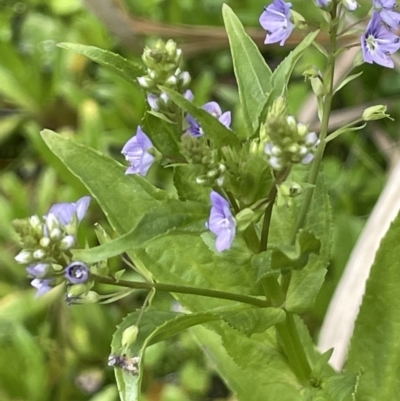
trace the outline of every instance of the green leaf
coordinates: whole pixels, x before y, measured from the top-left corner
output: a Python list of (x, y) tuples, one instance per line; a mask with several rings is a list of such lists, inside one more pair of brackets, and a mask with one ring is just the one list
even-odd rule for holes
[(312, 253), (318, 254), (320, 249), (320, 242), (312, 233), (302, 230), (300, 230), (296, 237), (296, 241), (294, 245), (286, 244), (270, 245), (270, 249), (272, 250), (271, 267), (273, 269), (301, 269), (306, 265), (309, 259), (309, 255)]
[(267, 93), (270, 89), (270, 79), (272, 74), (271, 70), (260, 53), (257, 46), (253, 41), (246, 33), (240, 21), (229, 6), (224, 4), (222, 9), (224, 21), (230, 44), (235, 74), (239, 90), (239, 96), (249, 137), (257, 130), (259, 123), (259, 118), (264, 105), (267, 100)]
[(361, 75), (362, 75), (363, 71), (361, 71), (361, 72), (347, 76), (343, 81), (341, 81), (339, 85), (335, 88), (334, 93), (336, 93), (341, 89), (348, 83), (355, 79)]
[(143, 129), (150, 138), (155, 148), (162, 153), (164, 157), (178, 160), (182, 158), (178, 144), (180, 140), (181, 132), (177, 132), (177, 128), (175, 124), (169, 123), (147, 112), (142, 123)]
[(300, 392), (301, 386), (288, 365), (286, 357), (282, 354), (276, 340), (276, 334), (272, 328), (263, 333), (251, 335), (251, 338), (244, 336), (238, 331), (221, 322), (211, 322), (206, 327), (197, 326), (190, 329), (213, 363), (229, 388), (233, 391), (239, 401), (283, 401), (305, 401)]
[(321, 244), (319, 255), (314, 254), (310, 254), (307, 265), (302, 270), (293, 270), (285, 303), (287, 310), (296, 313), (302, 312), (312, 307), (323, 283), (324, 279), (330, 259), (330, 254), (332, 239), (332, 220), (330, 203), (322, 172), (320, 172), (305, 226), (305, 230), (312, 233)]
[(270, 327), (278, 323), (281, 323), (285, 321), (285, 312), (279, 308), (253, 308), (249, 309), (220, 314), (221, 318), (233, 328), (243, 333), (247, 336), (250, 336), (255, 333), (263, 333)]
[(360, 311), (356, 321), (354, 331), (350, 345), (350, 350), (347, 363), (347, 370), (356, 374), (361, 373), (356, 400), (366, 400), (383, 401), (392, 399), (394, 395), (400, 393), (400, 285), (400, 271), (399, 267), (400, 247), (400, 215), (398, 215), (391, 225), (382, 241), (370, 273)]
[(103, 66), (109, 70), (112, 71), (124, 79), (129, 83), (133, 85), (138, 85), (137, 81), (137, 77), (144, 75), (145, 71), (144, 67), (139, 64), (130, 61), (115, 53), (92, 46), (62, 42), (64, 43), (58, 43), (57, 46), (85, 56)]
[(192, 115), (201, 125), (206, 135), (215, 145), (219, 149), (225, 146), (229, 145), (237, 149), (240, 145), (240, 142), (237, 136), (233, 132), (218, 121), (219, 120), (206, 111), (196, 106), (191, 102), (186, 99), (180, 94), (166, 87), (159, 87), (165, 92), (166, 92), (172, 101), (185, 111)]
[(127, 233), (111, 241), (89, 249), (78, 249), (73, 251), (75, 259), (88, 263), (93, 263), (113, 257), (129, 250), (145, 246), (146, 242), (163, 236), (167, 236), (174, 232), (185, 232), (199, 236), (205, 229), (205, 223), (207, 219), (209, 211), (209, 206), (195, 202), (182, 202), (174, 199), (170, 199), (156, 208), (151, 210), (145, 214), (135, 227)]

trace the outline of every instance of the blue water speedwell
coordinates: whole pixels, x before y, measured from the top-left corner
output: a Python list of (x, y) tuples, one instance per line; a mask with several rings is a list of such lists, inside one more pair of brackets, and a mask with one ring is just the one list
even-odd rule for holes
[(363, 57), (364, 61), (371, 64), (375, 62), (376, 63), (386, 67), (393, 68), (394, 64), (390, 56), (400, 48), (400, 38), (396, 35), (388, 30), (382, 22), (382, 20), (378, 12), (374, 11), (372, 18), (369, 23), (366, 32), (361, 37), (361, 42)]
[(333, 1), (331, 0), (316, 0), (316, 2), (317, 6), (322, 7), (326, 7)]
[(35, 289), (36, 287), (37, 291), (35, 297), (38, 297), (50, 291), (53, 287), (53, 280), (49, 279), (39, 279), (35, 278), (37, 279), (32, 280), (31, 284)]
[(294, 28), (294, 24), (291, 20), (291, 10), (292, 4), (281, 0), (274, 0), (274, 2), (265, 8), (263, 13), (261, 15), (259, 21), (261, 25), (267, 32), (266, 38), (264, 42), (266, 44), (275, 43), (279, 42), (282, 47)]
[(392, 0), (373, 0), (373, 5), (375, 9), (379, 14), (382, 20), (390, 29), (397, 30), (400, 24), (400, 13), (393, 10), (397, 6), (396, 1)]
[(230, 248), (236, 233), (236, 226), (235, 221), (230, 210), (230, 206), (226, 199), (213, 190), (210, 196), (212, 206), (208, 223), (208, 227), (211, 232), (217, 235), (216, 244), (215, 244), (217, 251), (222, 252), (222, 251)]
[(72, 283), (73, 284), (79, 284), (84, 283), (88, 280), (89, 276), (89, 269), (87, 265), (82, 262), (77, 261), (72, 263), (65, 269), (65, 275), (68, 281)]
[[(202, 110), (203, 109), (215, 117), (224, 125), (228, 128), (230, 128), (231, 120), (231, 112), (229, 111), (222, 113), (221, 108), (218, 103), (214, 102), (208, 102), (202, 106)], [(204, 135), (204, 132), (201, 126), (196, 119), (191, 116), (192, 115), (187, 115), (186, 119), (189, 125), (189, 127), (186, 132), (192, 136), (197, 137)]]
[(130, 164), (126, 171), (126, 174), (139, 174), (145, 177), (154, 161), (155, 157), (147, 151), (154, 147), (151, 141), (148, 137), (143, 131), (139, 125), (137, 129), (136, 135), (131, 138), (124, 146), (121, 152), (125, 157), (125, 158)]
[(76, 216), (78, 222), (80, 222), (85, 216), (91, 200), (90, 196), (85, 196), (80, 199), (75, 203), (70, 203), (64, 202), (55, 204), (49, 209), (48, 213), (45, 217), (47, 222), (48, 219), (50, 224), (51, 218), (55, 217), (58, 222), (63, 226), (70, 225), (73, 221)]

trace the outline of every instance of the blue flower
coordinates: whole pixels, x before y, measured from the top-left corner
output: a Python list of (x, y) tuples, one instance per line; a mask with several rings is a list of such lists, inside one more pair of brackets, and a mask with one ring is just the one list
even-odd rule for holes
[(137, 129), (136, 135), (131, 138), (124, 146), (121, 152), (125, 157), (126, 160), (130, 163), (130, 167), (128, 167), (125, 174), (139, 174), (145, 177), (155, 159), (155, 157), (147, 151), (154, 147), (151, 141), (148, 137), (143, 131), (139, 125)]
[(222, 251), (230, 248), (236, 233), (236, 226), (235, 221), (232, 215), (228, 201), (216, 192), (212, 190), (210, 197), (212, 205), (209, 218), (208, 225), (209, 230), (216, 235), (217, 235), (216, 244), (215, 244), (217, 251), (222, 252)]
[(82, 262), (77, 261), (70, 264), (65, 270), (65, 275), (68, 280), (69, 281), (73, 284), (79, 284), (83, 283), (87, 281), (89, 277), (89, 269), (87, 265)]
[(294, 28), (294, 24), (291, 20), (291, 10), (292, 4), (281, 0), (274, 0), (272, 4), (264, 8), (264, 11), (261, 15), (259, 21), (261, 25), (267, 32), (266, 38), (264, 42), (266, 44), (275, 43), (279, 42), (282, 47)]
[(397, 30), (400, 24), (400, 13), (393, 10), (397, 5), (395, 0), (373, 0), (373, 5), (377, 12), (379, 12), (380, 16), (382, 20), (390, 29)]
[(375, 62), (376, 63), (386, 67), (393, 68), (394, 64), (390, 56), (392, 54), (396, 52), (400, 47), (400, 38), (396, 35), (388, 30), (383, 23), (381, 18), (378, 12), (374, 11), (372, 18), (369, 23), (366, 32), (361, 37), (361, 42), (363, 57), (364, 61), (371, 64)]
[(46, 274), (50, 265), (46, 263), (36, 263), (38, 264), (31, 265), (26, 268), (27, 273), (31, 276), (35, 278), (43, 278)]
[[(203, 109), (218, 119), (220, 123), (221, 123), (228, 128), (230, 128), (231, 120), (231, 112), (229, 111), (222, 113), (221, 108), (218, 103), (214, 102), (208, 102), (202, 106), (202, 110)], [(186, 132), (195, 137), (199, 137), (205, 134), (201, 126), (195, 118), (188, 114), (186, 118), (189, 125), (189, 127)]]
[(52, 284), (53, 280), (49, 279), (41, 279), (35, 278), (35, 279), (31, 281), (31, 285), (37, 289), (37, 291), (35, 297), (38, 297), (46, 293), (52, 289), (53, 288), (51, 284)]
[(331, 0), (316, 0), (317, 6), (320, 7), (326, 7), (333, 1)]
[(86, 214), (88, 208), (92, 197), (86, 196), (81, 198), (75, 203), (66, 203), (68, 202), (58, 203), (54, 204), (49, 210), (47, 215), (45, 217), (47, 222), (48, 219), (56, 218), (56, 219), (61, 225), (66, 226), (72, 223), (75, 215), (79, 223), (83, 219)]

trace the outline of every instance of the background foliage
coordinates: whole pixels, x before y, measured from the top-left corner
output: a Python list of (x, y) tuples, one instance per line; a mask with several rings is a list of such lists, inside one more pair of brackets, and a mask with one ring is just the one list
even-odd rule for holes
[[(0, 19), (0, 251), (2, 256), (0, 270), (0, 398), (5, 401), (19, 399), (28, 401), (67, 400), (113, 401), (118, 399), (113, 372), (107, 365), (111, 338), (122, 317), (142, 304), (145, 294), (139, 291), (113, 305), (88, 305), (67, 307), (60, 292), (36, 299), (23, 270), (13, 262), (17, 249), (12, 237), (11, 220), (35, 214), (43, 215), (53, 202), (74, 200), (86, 193), (84, 188), (50, 152), (38, 134), (43, 127), (54, 130), (122, 160), (120, 149), (139, 124), (144, 108), (144, 96), (139, 88), (127, 87), (121, 78), (81, 56), (56, 47), (57, 42), (81, 43), (115, 51), (132, 60), (140, 61), (140, 54), (121, 47), (102, 24), (79, 1), (35, 0), (17, 2), (2, 0)], [(328, 147), (324, 166), (334, 217), (334, 249), (326, 281), (312, 313), (303, 316), (313, 336), (317, 336), (319, 328), (331, 296), (355, 241), (384, 183), (386, 168), (385, 152), (377, 144), (371, 127), (354, 134), (343, 135)], [(200, 400), (229, 399), (230, 395), (199, 348), (195, 338), (202, 335), (200, 328), (194, 334), (186, 332), (150, 347), (147, 354), (144, 380), (145, 400)], [(187, 60), (187, 67), (193, 78), (192, 86), (198, 105), (212, 98), (221, 101), (224, 110), (237, 108), (238, 97), (233, 74), (233, 65), (227, 48), (206, 53), (192, 54)], [(222, 24), (221, 1), (137, 1), (129, 0), (125, 4), (133, 15), (171, 24), (210, 25), (210, 30)], [(371, 99), (385, 98), (390, 106), (390, 114), (398, 120), (400, 112), (397, 99), (400, 80), (394, 71), (364, 65), (362, 78), (347, 85), (335, 99), (335, 108), (343, 112)], [(299, 72), (309, 65), (321, 63), (318, 53), (311, 48), (296, 68), (291, 88), (290, 109), (296, 115), (308, 95)], [(256, 26), (264, 1), (227, 1), (246, 27)], [(107, 229), (104, 215), (92, 205), (90, 216), (81, 230), (81, 236), (94, 245), (93, 223), (98, 222)], [(265, 58), (273, 69), (288, 50), (275, 47), (263, 48)], [(161, 310), (170, 311), (174, 301), (169, 295), (157, 294), (154, 303)], [(234, 126), (240, 131), (244, 127), (245, 119), (234, 111)], [(388, 134), (396, 140), (395, 124), (383, 123)], [(302, 1), (302, 12), (311, 14), (315, 8), (307, 9)]]

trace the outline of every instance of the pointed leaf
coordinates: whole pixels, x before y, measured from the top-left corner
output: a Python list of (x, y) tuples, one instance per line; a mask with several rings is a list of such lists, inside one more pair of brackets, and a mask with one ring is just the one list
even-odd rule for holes
[(57, 46), (74, 52), (83, 55), (96, 62), (123, 78), (129, 83), (134, 85), (138, 85), (137, 81), (137, 77), (145, 74), (145, 69), (140, 64), (130, 61), (115, 53), (92, 46), (64, 42), (57, 45)]
[(272, 72), (266, 63), (257, 46), (253, 41), (246, 33), (240, 21), (229, 6), (225, 4), (223, 6), (223, 17), (230, 44), (235, 74), (239, 90), (239, 96), (247, 129), (248, 135), (252, 135), (258, 128), (260, 115), (267, 100), (267, 93), (270, 89), (270, 80)]

